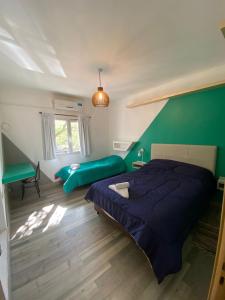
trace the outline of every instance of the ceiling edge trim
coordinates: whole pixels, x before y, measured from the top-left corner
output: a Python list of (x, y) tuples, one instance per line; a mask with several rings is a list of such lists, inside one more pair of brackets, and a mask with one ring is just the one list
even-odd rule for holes
[(219, 86), (225, 85), (225, 80), (221, 80), (223, 81), (219, 81), (202, 85), (197, 86), (192, 88), (182, 90), (174, 92), (161, 96), (148, 99), (141, 101), (136, 101), (131, 103), (126, 106), (128, 108), (133, 108), (145, 105), (166, 100), (169, 100), (169, 98), (174, 97), (181, 95), (188, 94), (193, 92), (202, 90)]

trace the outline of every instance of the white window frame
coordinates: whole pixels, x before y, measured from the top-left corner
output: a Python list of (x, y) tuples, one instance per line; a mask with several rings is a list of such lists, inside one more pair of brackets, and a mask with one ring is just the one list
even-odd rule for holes
[[(71, 126), (71, 122), (72, 122), (76, 121), (78, 124), (78, 129), (79, 127), (78, 118), (73, 118), (65, 116), (57, 116), (59, 117), (55, 117), (55, 121), (58, 120), (62, 120), (66, 121), (67, 125), (67, 137), (68, 141), (69, 151), (66, 152), (62, 151), (56, 149), (56, 155), (58, 156), (62, 155), (77, 154), (81, 152), (80, 149), (76, 151), (73, 151), (72, 136)], [(56, 140), (56, 135), (55, 138)], [(55, 143), (56, 145), (56, 142)]]

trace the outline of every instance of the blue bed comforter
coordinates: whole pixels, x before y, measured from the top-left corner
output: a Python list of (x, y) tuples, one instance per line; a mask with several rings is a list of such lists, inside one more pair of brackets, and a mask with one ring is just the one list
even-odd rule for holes
[[(126, 229), (132, 236), (136, 242), (144, 251), (150, 260), (154, 271), (160, 283), (166, 275), (179, 271), (182, 265), (182, 248), (184, 241), (191, 229), (206, 206), (209, 200), (216, 188), (216, 182), (213, 174), (209, 171), (203, 168), (189, 164), (170, 160), (153, 160), (137, 171), (116, 176), (96, 183), (91, 186), (85, 198), (92, 201), (106, 211)], [(125, 181), (129, 181), (130, 185), (129, 192), (129, 199), (124, 198), (107, 187), (111, 184)]]

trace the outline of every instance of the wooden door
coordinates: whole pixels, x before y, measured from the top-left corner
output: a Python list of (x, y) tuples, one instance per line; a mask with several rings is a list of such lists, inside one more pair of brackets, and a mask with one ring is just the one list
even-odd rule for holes
[(220, 228), (216, 255), (214, 264), (214, 268), (212, 277), (208, 296), (208, 300), (225, 300), (225, 193), (224, 191), (223, 198), (223, 202), (221, 215)]

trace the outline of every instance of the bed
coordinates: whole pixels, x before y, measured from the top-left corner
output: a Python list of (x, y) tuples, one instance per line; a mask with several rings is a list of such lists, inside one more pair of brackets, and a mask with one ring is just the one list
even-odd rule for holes
[[(182, 265), (182, 246), (188, 234), (207, 205), (216, 188), (216, 181), (214, 176), (216, 157), (216, 147), (212, 146), (178, 145), (153, 144), (151, 148), (151, 154), (152, 160), (140, 169), (129, 173), (126, 173), (94, 183), (90, 188), (86, 196), (87, 200), (93, 201), (98, 212), (102, 212), (121, 225), (126, 232), (131, 236), (136, 243), (144, 252), (151, 264), (159, 283), (164, 279), (166, 275), (179, 271)], [(108, 188), (109, 185), (125, 181), (128, 181), (130, 185), (129, 190), (129, 200), (123, 197)]]
[(63, 187), (64, 192), (68, 193), (73, 191), (77, 187), (92, 183), (102, 179), (116, 175), (122, 173), (126, 171), (126, 167), (124, 162), (122, 158), (116, 155), (112, 155), (104, 158), (92, 161), (81, 163), (79, 169), (75, 170), (72, 169), (71, 166), (66, 166), (62, 168), (55, 174), (55, 178), (60, 178), (64, 182)]

